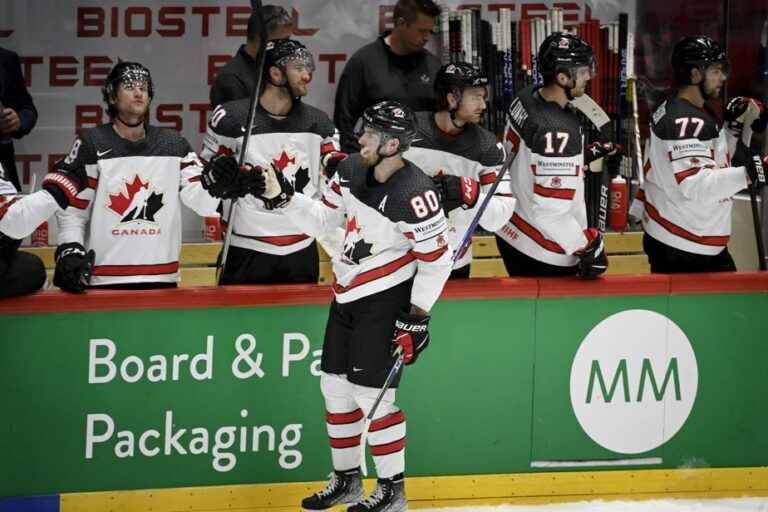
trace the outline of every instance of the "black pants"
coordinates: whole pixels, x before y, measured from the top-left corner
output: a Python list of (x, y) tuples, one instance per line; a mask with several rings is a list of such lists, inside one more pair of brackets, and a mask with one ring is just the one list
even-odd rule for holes
[(549, 264), (535, 259), (517, 250), (511, 246), (502, 238), (496, 235), (498, 248), (508, 274), (512, 277), (534, 277), (567, 276), (576, 275), (577, 270), (577, 266), (564, 267)]
[(648, 257), (651, 268), (651, 273), (663, 273), (667, 274), (676, 273), (723, 272), (736, 271), (735, 264), (726, 246), (719, 254), (713, 256), (691, 253), (674, 248), (660, 242), (646, 233), (643, 238), (643, 248)]
[[(326, 328), (320, 369), (327, 373), (338, 374), (346, 374), (349, 381), (355, 384), (371, 387), (381, 387), (396, 359), (392, 358), (394, 327), (395, 322), (400, 312), (410, 309), (410, 298), (413, 281), (409, 280), (386, 290), (345, 304), (339, 304), (334, 300), (331, 305)], [(393, 381), (392, 388), (396, 388), (400, 378), (399, 374)]]
[(307, 248), (288, 255), (276, 255), (258, 252), (234, 246), (230, 246), (226, 264), (222, 277), (222, 284), (269, 284), (292, 283), (317, 283), (319, 276), (319, 256), (316, 243), (314, 240)]
[(466, 279), (470, 277), (470, 271), (471, 263), (469, 263), (461, 268), (453, 269), (448, 279)]
[(6, 272), (0, 278), (0, 298), (6, 298), (33, 293), (41, 288), (45, 284), (46, 278), (46, 273), (44, 265), (42, 261), (38, 256), (24, 252), (16, 252), (9, 260)]

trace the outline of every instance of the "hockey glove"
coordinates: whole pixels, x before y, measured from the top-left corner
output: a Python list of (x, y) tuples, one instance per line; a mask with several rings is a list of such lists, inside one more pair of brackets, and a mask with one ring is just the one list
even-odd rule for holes
[(404, 362), (406, 365), (413, 364), (416, 360), (421, 352), (428, 346), (429, 342), (428, 324), (431, 316), (426, 316), (414, 315), (402, 312), (395, 321), (395, 329), (393, 339), (393, 353), (400, 347), (404, 356)]
[(582, 249), (574, 253), (579, 259), (577, 266), (577, 276), (586, 279), (592, 279), (597, 277), (606, 271), (608, 266), (608, 261), (605, 252), (603, 237), (599, 231), (593, 228), (583, 231), (588, 240), (587, 245)]
[(586, 146), (584, 154), (584, 164), (586, 168), (593, 162), (604, 157), (622, 153), (623, 151), (623, 146), (619, 144), (615, 144), (612, 142), (594, 142)]
[(745, 125), (750, 124), (753, 131), (758, 132), (764, 131), (765, 127), (764, 115), (760, 115), (761, 113), (765, 114), (765, 110), (763, 104), (759, 101), (748, 97), (738, 96), (730, 100), (725, 108), (724, 117), (729, 130), (736, 138), (740, 138)]
[(206, 163), (201, 174), (201, 181), (202, 187), (210, 193), (212, 197), (223, 198), (226, 194), (230, 197), (237, 197), (232, 193), (236, 187), (237, 177), (240, 171), (237, 161), (234, 157), (226, 155), (215, 155), (210, 161)]
[(56, 264), (53, 282), (55, 286), (59, 287), (63, 290), (74, 293), (82, 293), (87, 285), (89, 284), (94, 264), (95, 254), (93, 250), (86, 252), (84, 247), (80, 243), (75, 242), (59, 245), (55, 253), (55, 258)]
[(264, 204), (266, 209), (271, 210), (284, 207), (289, 203), (294, 193), (294, 187), (284, 175), (272, 165), (269, 169), (265, 169), (263, 172), (265, 179), (265, 190), (260, 196)]
[(335, 174), (339, 163), (346, 159), (348, 156), (348, 154), (340, 151), (332, 151), (321, 158), (321, 163), (323, 167), (325, 176), (329, 179), (333, 177)]
[(766, 184), (766, 180), (764, 168), (768, 163), (768, 157), (761, 159), (759, 155), (755, 154), (752, 150), (739, 140), (732, 161), (733, 166), (744, 166), (748, 177), (752, 184), (758, 189), (762, 188)]
[(474, 179), (449, 175), (438, 175), (433, 177), (433, 182), (437, 191), (446, 214), (460, 207), (466, 210), (474, 207), (478, 200), (479, 194), (479, 183)]
[(258, 197), (263, 194), (265, 187), (265, 178), (262, 170), (259, 166), (253, 167), (246, 165), (241, 167), (237, 175), (233, 184), (223, 192), (222, 199), (230, 199), (243, 197), (248, 194)]
[(84, 168), (80, 167), (71, 171), (60, 169), (47, 173), (42, 182), (42, 188), (48, 192), (56, 201), (61, 209), (66, 209), (73, 201), (76, 197), (87, 185), (87, 175)]

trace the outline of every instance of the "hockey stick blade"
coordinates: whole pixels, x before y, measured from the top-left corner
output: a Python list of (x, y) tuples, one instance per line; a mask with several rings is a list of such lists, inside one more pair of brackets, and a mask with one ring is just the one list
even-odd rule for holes
[(361, 437), (361, 449), (360, 464), (361, 470), (364, 476), (368, 475), (366, 459), (366, 446), (368, 430), (377, 409), (384, 395), (391, 385), (394, 379), (399, 372), (404, 362), (405, 355), (399, 346), (394, 354), (398, 357), (397, 358), (385, 380), (369, 412), (366, 416)]
[(571, 105), (587, 117), (598, 129), (602, 130), (604, 126), (610, 123), (610, 119), (606, 112), (602, 109), (598, 103), (587, 94), (584, 94), (570, 101)]

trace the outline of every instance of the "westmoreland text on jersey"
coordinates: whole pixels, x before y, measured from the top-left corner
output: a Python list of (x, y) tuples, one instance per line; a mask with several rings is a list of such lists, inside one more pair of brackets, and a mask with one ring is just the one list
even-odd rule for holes
[[(83, 130), (75, 141), (68, 156), (55, 166), (62, 169), (85, 168), (88, 175), (88, 185), (66, 210), (57, 214), (59, 225), (59, 244), (78, 242), (95, 251), (95, 263), (91, 284), (97, 285), (150, 282), (177, 282), (179, 278), (179, 255), (181, 247), (181, 201), (201, 216), (214, 214), (220, 201), (210, 196), (200, 185), (201, 164), (187, 141), (174, 130), (147, 126), (145, 138), (135, 143), (120, 137), (109, 123), (95, 128)], [(86, 226), (90, 227), (86, 243)]]
[[(435, 122), (433, 112), (417, 112), (418, 131), (409, 149), (404, 153), (404, 157), (411, 161), (430, 176), (435, 176), (441, 174), (472, 178), (480, 183), (482, 190), (488, 190), (494, 182), (504, 160), (505, 153), (503, 148), (494, 135), (478, 125), (467, 124), (460, 134), (453, 136), (441, 131)], [(500, 194), (509, 192), (509, 183), (506, 181), (497, 188), (497, 197), (492, 198), (480, 220), (480, 224), (484, 229), (493, 232), (501, 228), (511, 217), (515, 206), (515, 200), (511, 197), (504, 197)], [(450, 212), (448, 217), (449, 231), (449, 242), (456, 249), (483, 201), (482, 193), (474, 208), (469, 210), (457, 209)], [(472, 260), (471, 246), (455, 264), (455, 268), (462, 268)]]
[(338, 303), (347, 303), (385, 290), (414, 277), (410, 303), (428, 312), (439, 296), (451, 270), (451, 252), (447, 237), (447, 223), (431, 179), (409, 161), (383, 184), (373, 178), (373, 169), (363, 165), (359, 154), (354, 154), (341, 163), (321, 201), (315, 201), (297, 192), (284, 211), (293, 222), (315, 236), (342, 225), (346, 230), (342, 253), (333, 259), (335, 282), (333, 287)]
[(578, 262), (574, 252), (588, 244), (584, 231), (587, 227), (586, 207), (584, 199), (583, 130), (575, 114), (553, 102), (544, 101), (533, 86), (522, 90), (509, 107), (505, 132), (505, 146), (516, 156), (510, 171), (511, 192), (517, 200), (516, 210), (512, 217), (497, 233), (502, 239), (521, 252), (539, 261), (558, 266), (573, 266)]
[[(292, 183), (296, 191), (317, 199), (326, 185), (320, 169), (322, 156), (339, 149), (338, 133), (327, 115), (318, 109), (296, 100), (288, 116), (282, 119), (271, 116), (262, 108), (258, 108), (248, 143), (245, 163), (266, 168), (272, 166)], [(308, 247), (313, 240), (279, 210), (267, 210), (261, 200), (249, 195), (237, 201), (231, 245), (264, 253), (280, 255), (290, 254)], [(231, 101), (221, 105), (212, 113), (201, 154), (202, 160), (210, 160), (215, 154), (232, 154), (238, 156), (243, 142), (248, 113), (249, 99)], [(228, 217), (229, 201), (225, 201), (224, 219)]]
[(698, 108), (684, 99), (674, 97), (663, 103), (652, 116), (649, 156), (645, 169), (643, 225), (647, 234), (665, 244), (683, 251), (705, 255), (717, 255), (727, 246), (731, 230), (732, 195), (748, 186), (744, 167), (731, 167), (727, 132), (708, 110)]

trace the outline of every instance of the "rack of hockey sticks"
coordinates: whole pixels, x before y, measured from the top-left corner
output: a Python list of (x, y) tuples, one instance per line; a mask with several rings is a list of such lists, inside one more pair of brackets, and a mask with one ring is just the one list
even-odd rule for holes
[[(503, 133), (506, 112), (514, 95), (528, 85), (542, 83), (537, 70), (536, 55), (541, 44), (551, 33), (564, 31), (577, 34), (590, 44), (595, 52), (598, 69), (597, 77), (590, 82), (588, 93), (612, 119), (612, 125), (599, 131), (587, 118), (583, 119), (585, 143), (607, 139), (625, 147), (625, 156), (609, 159), (604, 167), (605, 171), (587, 175), (586, 194), (589, 225), (605, 228), (608, 204), (606, 195), (611, 178), (619, 174), (635, 187), (642, 181), (642, 154), (636, 115), (637, 94), (632, 63), (633, 33), (629, 28), (627, 14), (621, 14), (618, 20), (602, 23), (598, 20), (590, 19), (579, 22), (559, 8), (551, 8), (540, 16), (515, 19), (511, 10), (502, 8), (495, 12), (496, 19), (492, 21), (483, 20), (479, 9), (466, 9), (452, 10), (444, 6), (439, 21), (439, 37), (442, 63), (469, 62), (481, 69), (489, 79), (488, 109), (482, 125), (499, 136)], [(630, 190), (630, 197), (634, 197), (634, 190)]]

